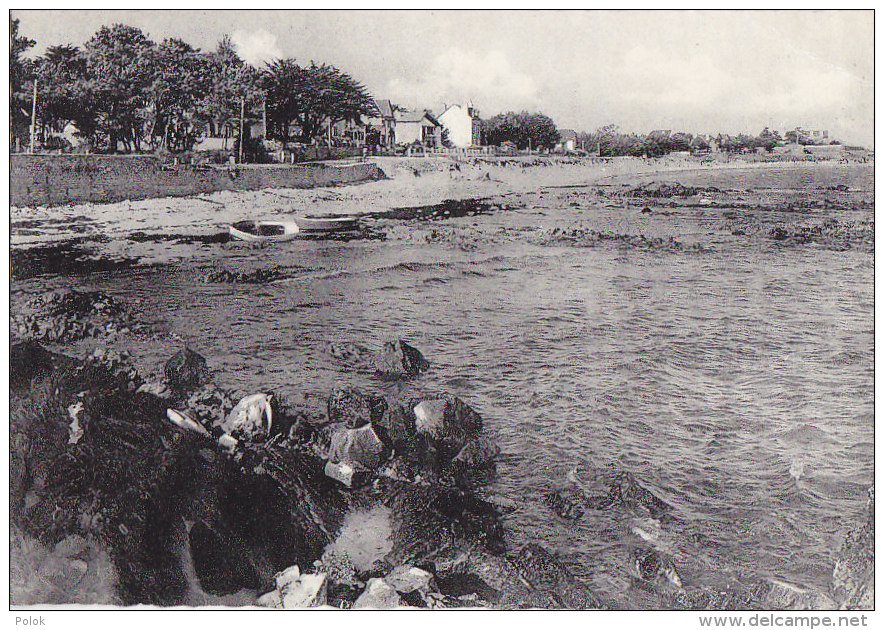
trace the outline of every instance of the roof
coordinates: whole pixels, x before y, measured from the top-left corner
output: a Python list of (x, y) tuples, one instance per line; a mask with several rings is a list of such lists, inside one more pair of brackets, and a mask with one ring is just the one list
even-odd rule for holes
[(571, 140), (576, 140), (577, 134), (575, 130), (571, 129), (557, 129), (560, 136), (560, 141), (565, 142)]
[(375, 104), (379, 112), (381, 117), (386, 118), (393, 118), (393, 107), (390, 100), (386, 99), (382, 99), (380, 100), (375, 100)]
[(407, 111), (403, 112), (398, 112), (396, 119), (397, 122), (422, 122), (425, 118), (435, 125), (441, 126), (439, 122), (427, 111), (420, 111), (416, 112)]
[(657, 130), (651, 131), (648, 135), (648, 137), (653, 138), (660, 138), (664, 139), (669, 137), (671, 134), (671, 130), (665, 129), (667, 130)]
[(454, 104), (447, 106), (444, 110), (440, 116), (440, 118), (446, 114), (450, 111), (456, 109), (463, 111), (465, 114), (470, 115), (470, 110), (473, 110), (472, 118), (478, 118), (471, 100), (466, 105)]

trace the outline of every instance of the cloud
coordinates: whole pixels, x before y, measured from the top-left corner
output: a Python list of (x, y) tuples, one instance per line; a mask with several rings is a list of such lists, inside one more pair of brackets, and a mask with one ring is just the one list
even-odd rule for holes
[(277, 43), (277, 36), (263, 29), (258, 30), (249, 32), (240, 30), (233, 33), (231, 37), (238, 53), (243, 60), (255, 66), (259, 66), (268, 61), (284, 57)]
[(431, 62), (429, 68), (415, 79), (395, 78), (388, 83), (389, 98), (416, 107), (428, 107), (441, 103), (461, 103), (471, 99), (480, 107), (495, 112), (509, 109), (530, 108), (536, 106), (538, 99), (538, 87), (532, 78), (512, 67), (504, 53), (494, 50), (482, 53), (449, 48), (439, 53)]

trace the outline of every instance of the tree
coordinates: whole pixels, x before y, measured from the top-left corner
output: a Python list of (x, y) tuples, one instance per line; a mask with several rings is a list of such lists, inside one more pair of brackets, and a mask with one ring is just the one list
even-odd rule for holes
[(487, 144), (498, 145), (506, 141), (510, 141), (516, 144), (519, 149), (533, 148), (553, 148), (560, 138), (554, 122), (548, 117), (539, 113), (530, 114), (526, 111), (517, 114), (511, 111), (504, 114), (499, 114), (487, 120), (482, 120), (483, 134)]
[(776, 131), (772, 132), (766, 126), (759, 134), (757, 138), (757, 146), (762, 147), (769, 152), (772, 152), (775, 147), (779, 144), (782, 139)]
[(86, 86), (96, 117), (95, 131), (92, 135), (94, 144), (104, 144), (109, 152), (115, 152), (121, 140), (128, 149), (140, 149), (149, 98), (148, 91), (154, 79), (153, 54), (154, 44), (137, 28), (120, 24), (109, 27), (103, 26), (83, 47), (87, 68), (88, 82)]
[(273, 136), (284, 140), (288, 140), (290, 124), (294, 123), (301, 129), (297, 140), (307, 143), (318, 137), (328, 127), (342, 120), (356, 121), (363, 115), (373, 115), (377, 113), (373, 99), (364, 86), (347, 74), (328, 64), (317, 65), (311, 61), (310, 66), (302, 67), (293, 58), (269, 62), (263, 73), (261, 82), (267, 101), (267, 114), (273, 125)]
[(39, 84), (38, 99), (38, 115), (43, 127), (56, 131), (62, 131), (69, 122), (74, 122), (82, 135), (89, 136), (94, 130), (94, 115), (85, 85), (87, 79), (85, 58), (82, 51), (75, 46), (68, 45), (50, 46), (36, 62), (36, 71)]
[(10, 89), (10, 123), (13, 128), (24, 125), (29, 124), (31, 114), (30, 110), (31, 98), (26, 92), (26, 88), (33, 79), (34, 70), (32, 62), (22, 56), (25, 52), (35, 45), (36, 41), (19, 34), (19, 19), (10, 19), (10, 69), (9, 73)]
[(256, 107), (262, 96), (259, 83), (260, 76), (258, 71), (239, 57), (229, 37), (225, 34), (219, 42), (215, 51), (204, 55), (204, 59), (207, 64), (209, 86), (206, 93), (196, 106), (196, 118), (208, 128), (209, 135), (216, 136), (221, 135), (225, 127), (237, 126), (244, 100), (248, 111)]
[(195, 140), (194, 127), (197, 105), (203, 101), (212, 89), (212, 73), (209, 59), (184, 41), (174, 38), (163, 41), (156, 49), (153, 60), (154, 78), (147, 92), (150, 100), (149, 129), (147, 136), (153, 146), (160, 146), (167, 149), (190, 150)]

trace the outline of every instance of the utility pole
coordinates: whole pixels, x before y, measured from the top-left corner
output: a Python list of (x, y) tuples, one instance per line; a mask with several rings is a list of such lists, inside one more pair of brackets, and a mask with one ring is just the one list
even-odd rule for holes
[(241, 99), (240, 124), (239, 145), (239, 151), (238, 162), (241, 163), (243, 162), (244, 149), (244, 123), (245, 103), (245, 99), (244, 95)]
[(266, 95), (264, 95), (263, 102), (262, 119), (263, 117), (263, 130), (264, 128), (263, 135), (265, 140), (268, 140), (267, 120)]
[(35, 146), (36, 126), (36, 107), (38, 83), (35, 78), (34, 83), (31, 118), (30, 135), (30, 144), (29, 153), (33, 155)]

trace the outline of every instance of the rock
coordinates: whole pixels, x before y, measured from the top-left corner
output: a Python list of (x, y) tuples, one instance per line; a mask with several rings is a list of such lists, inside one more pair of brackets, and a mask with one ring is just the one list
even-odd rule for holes
[(445, 424), (444, 420), (445, 416), (446, 404), (444, 400), (437, 399), (424, 401), (414, 407), (415, 427), (417, 431), (428, 434), (434, 437), (444, 434)]
[(145, 393), (150, 394), (159, 398), (168, 398), (171, 393), (165, 383), (157, 381), (150, 381), (152, 382), (147, 382), (138, 387), (136, 391), (140, 393)]
[(195, 421), (185, 414), (179, 411), (169, 408), (166, 413), (169, 420), (177, 426), (185, 430), (193, 432), (206, 437), (210, 437), (209, 432), (200, 424)]
[(272, 395), (257, 393), (243, 397), (233, 409), (221, 425), (222, 430), (236, 438), (252, 441), (257, 441), (265, 439), (269, 436), (273, 420), (273, 411), (271, 407)]
[(120, 352), (110, 349), (98, 348), (88, 355), (85, 360), (86, 365), (99, 367), (108, 371), (113, 377), (121, 382), (127, 389), (136, 390), (144, 383), (134, 366), (132, 357), (126, 352)]
[(277, 574), (275, 578), (283, 609), (294, 609), (324, 606), (327, 602), (327, 578), (325, 574), (301, 574), (299, 568), (295, 565)]
[(377, 374), (382, 378), (392, 380), (406, 378), (418, 375), (428, 369), (430, 364), (423, 356), (420, 351), (401, 340), (384, 342), (383, 348), (374, 356), (374, 366)]
[(164, 375), (170, 388), (183, 392), (187, 392), (199, 387), (208, 376), (208, 371), (206, 359), (197, 353), (185, 347), (170, 358), (164, 366)]
[(394, 609), (402, 605), (402, 602), (397, 591), (382, 578), (371, 578), (368, 582), (365, 590), (353, 604), (352, 609)]
[(635, 574), (638, 579), (649, 584), (666, 588), (673, 587), (682, 589), (682, 580), (671, 558), (654, 550), (634, 550), (633, 557)]
[(273, 590), (259, 597), (256, 601), (256, 606), (267, 608), (282, 608), (282, 601), (280, 593), (278, 590)]
[(482, 439), (476, 439), (466, 443), (452, 461), (454, 463), (465, 467), (478, 469), (494, 467), (496, 458), (500, 453), (500, 448), (495, 444), (489, 441)]
[(387, 408), (379, 419), (372, 422), (380, 438), (391, 448), (402, 450), (407, 442), (414, 436), (416, 431), (414, 415), (401, 405), (394, 405)]
[(383, 579), (399, 593), (406, 594), (416, 591), (426, 591), (429, 587), (431, 581), (434, 577), (431, 573), (420, 568), (408, 565), (401, 565), (395, 569)]
[(560, 607), (579, 610), (586, 609), (598, 609), (602, 607), (600, 600), (584, 583), (575, 577), (571, 573), (557, 557), (537, 544), (529, 544), (521, 549), (519, 553), (512, 561), (522, 577), (537, 591), (547, 591), (554, 594), (561, 603)]
[(356, 488), (364, 486), (370, 480), (372, 476), (371, 472), (365, 468), (357, 464), (342, 463), (330, 461), (326, 463), (324, 470), (326, 476), (337, 481), (350, 488)]
[(439, 592), (450, 597), (458, 598), (473, 594), (480, 600), (491, 603), (495, 603), (500, 599), (501, 593), (492, 587), (478, 576), (471, 573), (459, 572), (452, 572), (436, 578)]
[(843, 609), (874, 609), (874, 552), (875, 548), (874, 533), (875, 518), (874, 497), (874, 486), (868, 490), (869, 498), (866, 505), (865, 520), (862, 525), (848, 533), (838, 554), (832, 577), (832, 590), (839, 607)]
[(380, 419), (386, 410), (387, 406), (386, 402), (382, 397), (366, 395), (354, 389), (336, 389), (328, 399), (328, 416), (331, 422), (344, 422), (348, 428), (358, 428)]
[(370, 425), (357, 429), (338, 428), (332, 435), (328, 458), (330, 462), (343, 463), (354, 465), (358, 464), (367, 469), (373, 470), (377, 468), (380, 462), (384, 447), (383, 443)]
[(10, 379), (10, 386), (14, 388), (27, 387), (34, 378), (48, 375), (53, 369), (52, 354), (36, 342), (32, 341), (25, 341), (11, 345), (9, 361)]
[(812, 589), (771, 578), (765, 578), (753, 591), (754, 600), (761, 602), (763, 609), (776, 610), (827, 610), (838, 609), (836, 602), (823, 593)]
[(570, 520), (574, 520), (578, 519), (584, 515), (583, 503), (584, 503), (582, 494), (578, 492), (568, 492), (555, 490), (544, 495), (544, 501), (556, 515), (562, 518)]
[(458, 439), (464, 442), (469, 439), (478, 438), (482, 428), (481, 416), (460, 399), (452, 394), (447, 394), (440, 398), (425, 400), (414, 407), (415, 423), (416, 430), (427, 434), (435, 438), (449, 437)]

